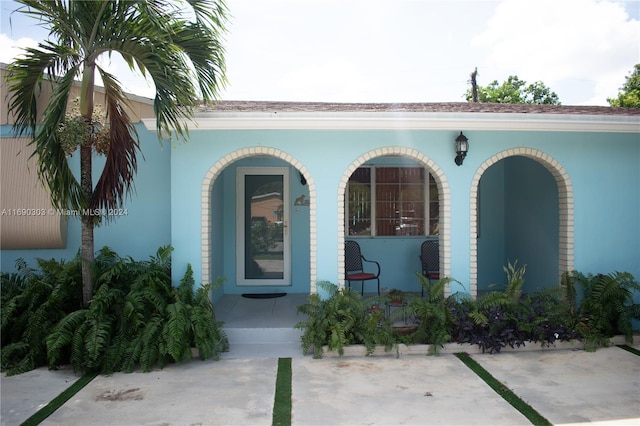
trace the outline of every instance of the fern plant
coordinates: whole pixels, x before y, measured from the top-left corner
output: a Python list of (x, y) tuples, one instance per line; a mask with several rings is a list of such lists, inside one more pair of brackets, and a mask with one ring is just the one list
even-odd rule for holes
[[(172, 301), (167, 307), (167, 319), (163, 333), (165, 337), (167, 353), (176, 361), (181, 361), (191, 357), (191, 348), (198, 348), (200, 359), (206, 359), (212, 357), (219, 359), (220, 353), (229, 350), (228, 340), (222, 329), (222, 322), (216, 321), (210, 297), (211, 284), (204, 284), (194, 293), (193, 289), (194, 285), (193, 273), (191, 265), (187, 265), (187, 270), (178, 287), (173, 290)], [(215, 285), (221, 285), (220, 281)]]
[(415, 334), (416, 339), (430, 344), (428, 354), (433, 355), (437, 355), (444, 344), (450, 341), (451, 337), (452, 316), (446, 301), (444, 293), (446, 285), (452, 281), (448, 278), (443, 278), (433, 282), (420, 273), (416, 272), (416, 276), (421, 286), (425, 291), (425, 298), (418, 297), (411, 299), (410, 308), (415, 314), (418, 321), (418, 328)]
[(582, 285), (584, 292), (579, 308), (580, 321), (578, 327), (586, 341), (586, 349), (593, 350), (598, 346), (602, 346), (608, 344), (608, 338), (618, 334), (623, 334), (628, 343), (633, 343), (633, 332), (632, 321), (640, 319), (640, 305), (633, 302), (634, 291), (640, 291), (640, 285), (633, 275), (627, 272), (617, 272), (608, 274), (586, 275), (574, 271), (572, 275), (577, 282)]
[(0, 361), (3, 370), (9, 375), (20, 374), (46, 364), (46, 338), (58, 321), (68, 313), (82, 306), (82, 299), (80, 281), (80, 260), (77, 256), (69, 262), (37, 259), (39, 270), (32, 269), (20, 258), (16, 263), (17, 273), (10, 276), (4, 275), (2, 282), (3, 303), (0, 323), (1, 351)]
[(316, 285), (328, 294), (328, 298), (324, 300), (316, 293), (309, 296), (306, 304), (298, 307), (299, 312), (307, 315), (307, 321), (296, 323), (295, 328), (303, 329), (302, 342), (302, 349), (304, 353), (312, 351), (314, 358), (321, 358), (323, 349), (325, 345), (331, 350), (336, 350), (340, 355), (344, 355), (344, 347), (351, 344), (363, 344), (366, 348), (367, 354), (371, 354), (379, 343), (384, 345), (386, 350), (390, 350), (394, 342), (390, 324), (381, 312), (372, 312), (370, 307), (380, 303), (377, 298), (363, 299), (358, 293), (346, 288), (339, 289), (335, 284), (327, 281), (321, 281)]
[(49, 365), (54, 366), (65, 361), (65, 353), (70, 351), (70, 361), (76, 370), (81, 372), (96, 371), (106, 373), (121, 371), (131, 372), (139, 366), (144, 371), (150, 371), (155, 365), (163, 366), (168, 362), (180, 362), (192, 357), (191, 347), (198, 347), (201, 359), (219, 358), (221, 352), (228, 350), (228, 341), (221, 328), (222, 322), (216, 322), (212, 304), (209, 298), (211, 285), (203, 285), (194, 292), (193, 272), (189, 264), (178, 287), (171, 287), (171, 248), (167, 246), (160, 248), (150, 260), (137, 262), (130, 258), (122, 258), (105, 248), (96, 263), (98, 288), (88, 309), (81, 309), (68, 315), (58, 323), (55, 329), (47, 338), (48, 357)]

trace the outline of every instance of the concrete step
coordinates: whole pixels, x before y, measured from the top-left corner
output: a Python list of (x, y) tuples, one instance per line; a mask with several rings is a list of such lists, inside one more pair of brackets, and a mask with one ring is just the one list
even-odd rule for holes
[(247, 344), (238, 343), (234, 344), (230, 344), (230, 350), (221, 354), (221, 359), (267, 359), (290, 358), (302, 358), (305, 356), (302, 352), (302, 348), (300, 343), (259, 344)]
[(230, 344), (237, 343), (245, 344), (282, 343), (300, 343), (301, 341), (302, 330), (291, 328), (231, 328), (223, 327)]
[(228, 328), (224, 327), (223, 329), (228, 337), (230, 350), (220, 356), (223, 358), (258, 358), (303, 357), (301, 345), (301, 338), (302, 330), (290, 328)]

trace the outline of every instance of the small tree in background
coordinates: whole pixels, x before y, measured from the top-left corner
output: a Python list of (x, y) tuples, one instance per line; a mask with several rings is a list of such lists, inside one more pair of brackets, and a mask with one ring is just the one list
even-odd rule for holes
[[(508, 79), (501, 84), (496, 80), (485, 86), (477, 86), (477, 102), (492, 103), (521, 104), (543, 104), (560, 105), (559, 96), (543, 83), (539, 81), (528, 85), (526, 81), (520, 80), (518, 76), (509, 76)], [(468, 102), (476, 101), (472, 88), (466, 91), (465, 98)], [(477, 69), (472, 76), (474, 82), (477, 75)]]
[(625, 78), (625, 82), (618, 94), (617, 98), (608, 98), (607, 101), (611, 107), (623, 107), (640, 108), (640, 64), (636, 64), (632, 72)]

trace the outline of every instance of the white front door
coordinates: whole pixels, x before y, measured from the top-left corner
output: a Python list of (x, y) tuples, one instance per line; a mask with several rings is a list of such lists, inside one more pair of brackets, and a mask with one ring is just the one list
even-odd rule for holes
[(291, 266), (289, 220), (289, 169), (284, 167), (238, 167), (237, 172), (237, 256), (237, 284), (243, 286), (284, 286), (291, 285)]

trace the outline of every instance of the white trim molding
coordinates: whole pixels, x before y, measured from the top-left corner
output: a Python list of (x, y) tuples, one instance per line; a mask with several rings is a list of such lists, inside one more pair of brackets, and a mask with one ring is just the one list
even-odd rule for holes
[[(506, 113), (455, 112), (293, 112), (286, 111), (259, 112), (213, 111), (198, 113), (192, 119), (185, 122), (190, 131), (203, 130), (382, 130), (404, 129), (409, 130), (449, 130), (453, 128), (463, 128), (467, 130), (522, 131), (535, 131), (636, 133), (640, 132), (640, 116), (614, 115), (560, 114)], [(155, 119), (144, 119), (143, 122), (148, 130), (156, 131)]]

